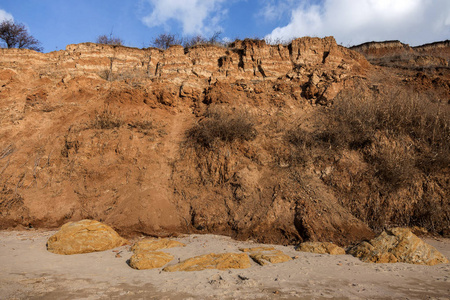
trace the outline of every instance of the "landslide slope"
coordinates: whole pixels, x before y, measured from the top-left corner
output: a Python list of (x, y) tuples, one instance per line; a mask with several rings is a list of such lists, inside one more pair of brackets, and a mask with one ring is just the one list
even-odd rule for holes
[[(448, 86), (448, 71), (440, 75), (431, 69), (425, 76), (440, 85), (419, 85), (416, 71), (403, 71), (400, 75), (385, 68), (372, 66), (361, 54), (338, 45), (332, 38), (300, 38), (287, 45), (270, 45), (254, 40), (236, 41), (227, 48), (210, 45), (201, 45), (186, 49), (176, 45), (164, 51), (155, 48), (141, 49), (87, 43), (67, 46), (66, 50), (44, 54), (18, 49), (0, 49), (0, 228), (25, 227), (56, 227), (66, 222), (88, 218), (105, 222), (124, 234), (142, 233), (159, 236), (183, 232), (209, 232), (284, 244), (307, 240), (320, 240), (344, 244), (372, 237), (374, 231), (389, 225), (420, 225), (439, 232), (448, 227), (448, 166), (430, 171), (412, 164), (412, 180), (403, 180), (391, 187), (387, 182), (397, 180), (379, 172), (382, 167), (373, 157), (378, 153), (393, 151), (416, 161), (423, 156), (399, 151), (406, 145), (414, 145), (431, 155), (443, 155), (432, 142), (416, 140), (407, 133), (390, 134), (383, 128), (374, 128), (366, 142), (355, 147), (355, 141), (344, 138), (331, 129), (342, 128), (343, 120), (336, 117), (343, 104), (363, 98), (384, 103), (392, 101), (392, 87), (403, 93), (411, 88), (421, 95), (444, 95)], [(422, 216), (428, 204), (440, 209)], [(436, 101), (427, 96), (421, 102)], [(355, 134), (340, 130), (350, 136)]]

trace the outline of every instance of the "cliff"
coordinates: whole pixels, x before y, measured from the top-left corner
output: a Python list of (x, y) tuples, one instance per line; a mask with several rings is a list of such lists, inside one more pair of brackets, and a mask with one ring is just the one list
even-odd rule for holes
[[(0, 49), (0, 228), (22, 227), (56, 227), (70, 220), (89, 218), (108, 223), (124, 234), (142, 233), (159, 236), (190, 232), (207, 232), (225, 234), (239, 238), (288, 244), (306, 240), (324, 240), (344, 244), (371, 237), (381, 224), (378, 216), (375, 223), (369, 220), (370, 213), (351, 199), (365, 199), (362, 204), (373, 200), (374, 191), (366, 186), (368, 180), (353, 173), (356, 169), (375, 178), (373, 188), (383, 180), (375, 169), (380, 167), (367, 163), (367, 151), (331, 147), (335, 140), (324, 135), (306, 141), (327, 124), (334, 106), (344, 94), (361, 88), (365, 97), (392, 85), (400, 86), (405, 78), (420, 89), (426, 88), (412, 73), (401, 79), (386, 77), (376, 84), (370, 80), (383, 73), (357, 52), (337, 45), (333, 37), (297, 39), (287, 46), (267, 44), (253, 40), (236, 41), (228, 47), (201, 45), (186, 49), (176, 45), (164, 51), (155, 48), (141, 49), (87, 43), (67, 46), (66, 50), (45, 54), (19, 49)], [(440, 76), (440, 85), (426, 86), (443, 94), (447, 93), (446, 76)], [(446, 197), (445, 185), (430, 195), (438, 202)], [(428, 198), (424, 196), (409, 206), (405, 215), (410, 214)], [(344, 192), (351, 181), (361, 194)], [(405, 200), (413, 191), (409, 187), (398, 191)], [(398, 219), (396, 209), (388, 213), (389, 223)], [(310, 134), (299, 139), (304, 129)], [(440, 214), (432, 220), (445, 219)], [(307, 157), (299, 152), (310, 151)]]
[(450, 56), (450, 43), (448, 40), (412, 47), (399, 41), (369, 42), (349, 48), (362, 54), (372, 63), (380, 65), (392, 65), (412, 68), (413, 67), (445, 67), (449, 66)]

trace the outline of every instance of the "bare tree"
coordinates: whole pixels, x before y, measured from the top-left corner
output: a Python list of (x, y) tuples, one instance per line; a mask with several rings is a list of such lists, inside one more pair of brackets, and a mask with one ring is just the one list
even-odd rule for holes
[(34, 50), (40, 52), (44, 51), (39, 41), (29, 34), (25, 26), (20, 23), (16, 24), (11, 20), (5, 20), (0, 23), (0, 39), (3, 40), (7, 47), (8, 48), (24, 48)]
[(97, 37), (96, 43), (100, 44), (115, 45), (123, 45), (123, 40), (117, 37), (115, 37), (111, 34), (110, 33), (109, 37), (106, 35), (101, 35)]
[(159, 35), (153, 40), (152, 45), (158, 48), (164, 49), (168, 49), (170, 46), (175, 45), (181, 45), (182, 43), (182, 39), (179, 39), (176, 35), (172, 34), (164, 33)]
[(185, 40), (184, 43), (184, 47), (188, 47), (186, 48), (192, 47), (196, 45), (202, 44), (206, 44), (207, 42), (206, 38), (205, 38), (201, 35), (197, 35)]
[(223, 45), (223, 43), (219, 41), (219, 40), (221, 33), (220, 31), (216, 31), (209, 39), (201, 35), (197, 35), (185, 40), (184, 43), (184, 47), (188, 48), (193, 46), (202, 44), (219, 45)]

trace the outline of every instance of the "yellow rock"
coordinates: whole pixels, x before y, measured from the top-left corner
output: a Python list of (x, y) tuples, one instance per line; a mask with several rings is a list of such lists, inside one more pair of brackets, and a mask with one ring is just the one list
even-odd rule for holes
[(363, 242), (350, 249), (348, 253), (360, 259), (365, 262), (378, 263), (392, 263), (399, 262), (426, 265), (434, 265), (442, 263), (449, 263), (448, 259), (445, 257), (431, 245), (425, 243), (408, 229), (404, 228), (396, 228), (385, 231), (377, 237), (367, 242)]
[(321, 254), (342, 255), (346, 254), (344, 249), (332, 243), (326, 242), (307, 242), (300, 244), (300, 245), (296, 250), (298, 251), (316, 253)]
[(171, 266), (165, 267), (163, 271), (171, 272), (178, 271), (198, 271), (208, 269), (217, 269), (221, 270), (232, 269), (240, 269), (249, 268), (251, 265), (250, 260), (247, 254), (243, 253), (230, 253), (216, 254), (213, 253), (209, 254), (190, 258), (178, 264)]
[(252, 248), (239, 248), (240, 251), (245, 252), (254, 252), (267, 251), (271, 251), (276, 249), (273, 247), (254, 247)]
[(162, 252), (153, 252), (146, 251), (133, 254), (130, 259), (130, 266), (135, 269), (141, 270), (146, 269), (151, 269), (158, 268), (162, 267), (169, 262), (174, 258), (172, 255)]
[(183, 243), (176, 241), (167, 239), (163, 238), (165, 239), (146, 239), (135, 243), (131, 248), (131, 250), (135, 253), (143, 252), (148, 251), (152, 251), (169, 248), (178, 247), (183, 247), (187, 246)]
[(118, 235), (119, 234), (110, 227), (97, 221), (91, 220), (83, 220), (76, 222), (70, 222), (63, 225), (59, 231), (48, 239), (47, 246), (47, 250), (53, 253), (69, 255), (108, 250), (121, 246), (128, 243), (128, 241)]
[(277, 250), (271, 250), (273, 251), (255, 252), (251, 252), (249, 255), (254, 261), (263, 266), (269, 263), (280, 263), (292, 260), (292, 258), (281, 251)]

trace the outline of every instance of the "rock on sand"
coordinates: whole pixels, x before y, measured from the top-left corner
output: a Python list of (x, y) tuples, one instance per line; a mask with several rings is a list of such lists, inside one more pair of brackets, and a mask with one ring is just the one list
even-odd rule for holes
[(97, 221), (91, 220), (83, 220), (76, 222), (70, 222), (63, 225), (59, 231), (48, 239), (47, 246), (47, 250), (53, 253), (69, 255), (109, 250), (123, 245), (129, 242), (127, 240), (119, 236), (119, 234), (110, 227)]
[(442, 263), (449, 263), (448, 259), (432, 246), (424, 242), (410, 231), (409, 229), (403, 228), (395, 228), (390, 230), (385, 231), (377, 237), (369, 241), (365, 241), (357, 245), (349, 250), (348, 253), (359, 258), (364, 262), (381, 263), (394, 263), (399, 262), (426, 265), (434, 265)]
[(226, 253), (218, 254), (210, 253), (212, 254), (203, 255), (190, 258), (178, 264), (164, 268), (163, 271), (171, 272), (178, 271), (198, 271), (208, 269), (217, 269), (221, 270), (234, 269), (242, 269), (249, 268), (251, 265), (250, 260), (248, 255), (244, 253)]

